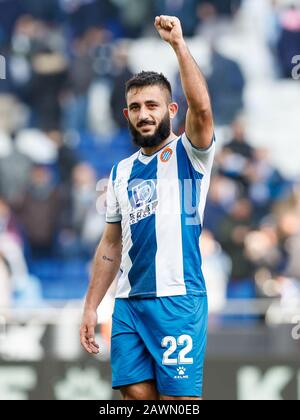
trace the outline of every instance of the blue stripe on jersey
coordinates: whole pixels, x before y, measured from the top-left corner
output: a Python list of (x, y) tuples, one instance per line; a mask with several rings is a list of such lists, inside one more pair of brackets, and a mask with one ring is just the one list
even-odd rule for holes
[[(146, 296), (156, 295), (156, 267), (155, 260), (157, 248), (155, 221), (155, 213), (145, 218), (130, 226), (131, 232), (132, 246), (129, 252), (132, 266), (128, 273), (128, 277), (131, 287), (129, 297), (137, 294)], [(128, 184), (128, 196), (132, 207), (136, 206), (137, 209), (136, 199), (133, 195), (132, 188), (140, 184), (145, 180), (153, 180), (156, 188), (157, 176), (157, 156), (152, 161), (145, 165), (136, 159), (133, 165)], [(155, 198), (157, 193), (155, 187)]]
[(117, 164), (113, 166), (112, 173), (112, 181), (113, 183), (116, 179), (117, 173), (118, 164)]
[[(206, 292), (205, 284), (201, 268), (202, 263), (199, 245), (199, 240), (202, 229), (198, 209), (200, 198), (200, 183), (203, 175), (194, 169), (180, 138), (177, 144), (177, 155), (178, 177), (180, 182), (181, 216), (182, 241), (184, 276), (187, 291), (191, 290), (203, 292)], [(192, 200), (192, 208), (189, 207)]]

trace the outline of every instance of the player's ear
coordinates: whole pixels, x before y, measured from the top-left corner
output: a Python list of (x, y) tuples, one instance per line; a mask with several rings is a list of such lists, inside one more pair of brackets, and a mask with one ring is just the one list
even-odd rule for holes
[(178, 107), (179, 108), (177, 103), (173, 102), (168, 105), (170, 118), (173, 119), (174, 119), (178, 111)]
[(127, 120), (129, 119), (128, 114), (128, 108), (124, 108), (123, 110), (123, 114)]

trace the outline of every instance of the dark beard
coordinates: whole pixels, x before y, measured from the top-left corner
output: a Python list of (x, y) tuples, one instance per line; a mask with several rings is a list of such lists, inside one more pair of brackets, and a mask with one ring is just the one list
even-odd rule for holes
[(148, 135), (144, 136), (137, 131), (130, 121), (128, 121), (129, 128), (131, 133), (133, 142), (136, 146), (146, 148), (154, 147), (159, 145), (170, 136), (171, 130), (171, 126), (170, 119), (168, 111), (165, 116), (160, 123), (153, 135)]

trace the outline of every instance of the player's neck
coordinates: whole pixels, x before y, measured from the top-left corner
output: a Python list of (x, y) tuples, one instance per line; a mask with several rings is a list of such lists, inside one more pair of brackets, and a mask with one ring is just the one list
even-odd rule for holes
[(141, 149), (143, 154), (149, 156), (153, 155), (154, 154), (158, 151), (164, 148), (164, 146), (171, 142), (173, 140), (177, 138), (176, 134), (172, 132), (171, 132), (168, 138), (166, 138), (163, 142), (156, 146), (144, 148), (142, 147)]

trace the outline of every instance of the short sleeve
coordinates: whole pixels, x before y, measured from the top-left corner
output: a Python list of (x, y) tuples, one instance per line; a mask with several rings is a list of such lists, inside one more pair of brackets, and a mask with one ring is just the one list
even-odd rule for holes
[(200, 149), (194, 146), (188, 138), (185, 132), (182, 136), (182, 142), (184, 147), (193, 166), (197, 171), (202, 173), (206, 175), (211, 173), (215, 152), (215, 135), (213, 136), (211, 144), (207, 149)]
[(116, 178), (117, 167), (115, 166), (114, 166), (111, 172), (109, 179), (107, 191), (106, 201), (107, 205), (106, 214), (106, 222), (109, 223), (116, 223), (120, 222), (122, 218), (120, 210), (120, 207), (116, 196), (114, 186)]

